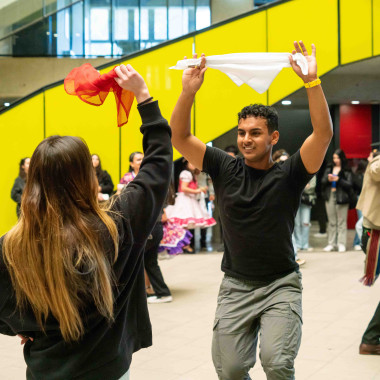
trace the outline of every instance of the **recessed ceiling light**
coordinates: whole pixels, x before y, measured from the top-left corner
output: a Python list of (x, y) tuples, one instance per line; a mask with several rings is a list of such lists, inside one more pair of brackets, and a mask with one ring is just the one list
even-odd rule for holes
[(360, 104), (360, 101), (354, 100), (356, 101), (351, 101), (351, 104), (355, 105)]
[(6, 107), (10, 106), (10, 103), (9, 102), (5, 102), (4, 105)]
[(290, 105), (293, 103), (289, 100), (284, 100), (280, 103), (282, 103), (282, 105)]

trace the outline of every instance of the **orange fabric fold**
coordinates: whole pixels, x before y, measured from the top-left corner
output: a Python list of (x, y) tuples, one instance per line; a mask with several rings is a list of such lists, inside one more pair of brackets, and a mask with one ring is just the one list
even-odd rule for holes
[(112, 70), (104, 74), (100, 74), (91, 64), (87, 63), (79, 67), (73, 69), (64, 80), (64, 87), (66, 92), (70, 95), (76, 95), (83, 101), (92, 105), (99, 106), (103, 104), (110, 91), (114, 93), (117, 109), (117, 121), (118, 127), (120, 127), (128, 122), (129, 113), (134, 99), (134, 94), (130, 91), (125, 90), (118, 85), (114, 79), (117, 75), (113, 68)]

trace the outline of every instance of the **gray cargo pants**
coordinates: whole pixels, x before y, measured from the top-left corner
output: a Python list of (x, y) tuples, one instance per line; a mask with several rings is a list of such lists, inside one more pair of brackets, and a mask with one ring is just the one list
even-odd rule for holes
[(265, 285), (254, 282), (238, 279), (225, 275), (220, 288), (214, 324), (212, 351), (213, 362), (220, 380), (250, 380), (248, 372), (255, 364), (258, 335), (260, 331), (260, 360), (268, 380), (291, 380), (295, 378), (294, 361), (297, 355), (301, 340), (302, 312), (302, 294), (301, 273), (294, 272), (284, 277)]

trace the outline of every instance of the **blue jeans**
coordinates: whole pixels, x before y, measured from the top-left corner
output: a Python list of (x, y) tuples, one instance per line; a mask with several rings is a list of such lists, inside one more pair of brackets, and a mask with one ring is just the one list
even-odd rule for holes
[(294, 235), (296, 243), (297, 248), (302, 249), (309, 249), (309, 238), (310, 224), (311, 206), (306, 205), (301, 203), (296, 216), (295, 221)]
[(361, 210), (358, 210), (357, 208), (356, 213), (357, 211), (358, 220), (355, 227), (356, 233), (354, 239), (353, 245), (360, 245), (361, 243), (361, 236), (363, 219)]

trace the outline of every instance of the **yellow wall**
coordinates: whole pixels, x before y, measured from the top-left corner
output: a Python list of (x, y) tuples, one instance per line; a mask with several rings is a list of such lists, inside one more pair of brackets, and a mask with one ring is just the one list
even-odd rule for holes
[[(127, 61), (143, 75), (154, 98), (158, 99), (163, 116), (169, 120), (180, 91), (182, 71), (167, 70), (185, 55), (191, 56), (193, 48), (199, 53), (210, 55), (240, 52), (290, 52), (293, 48), (292, 41), (303, 39), (309, 49), (312, 42), (316, 44), (319, 73), (320, 76), (339, 65), (338, 39), (338, 0), (296, 0), (280, 4), (263, 11), (199, 33), (190, 37), (132, 58)], [(22, 103), (18, 106), (0, 114), (0, 128), (2, 147), (0, 154), (5, 182), (0, 188), (1, 213), (0, 224), (0, 234), (5, 232), (16, 222), (15, 205), (10, 199), (10, 190), (18, 172), (18, 162), (22, 157), (31, 155), (38, 142), (44, 137), (44, 121), (46, 126), (46, 136), (54, 134), (68, 134), (84, 137), (91, 151), (99, 154), (103, 168), (110, 172), (116, 186), (121, 175), (128, 170), (130, 152), (143, 149), (139, 129), (141, 122), (135, 103), (131, 111), (129, 123), (120, 130), (116, 125), (116, 108), (112, 93), (102, 107), (90, 106), (64, 92), (63, 85), (59, 85)], [(192, 121), (193, 132), (204, 142), (212, 140), (234, 127), (237, 122), (237, 114), (243, 106), (255, 102), (273, 104), (300, 88), (302, 84), (289, 67), (283, 70), (275, 80), (267, 93), (260, 95), (246, 85), (238, 87), (225, 75), (218, 71), (210, 69), (206, 72), (205, 83), (196, 97)], [(380, 0), (362, 0), (359, 7), (357, 0), (340, 0), (341, 63), (345, 64), (371, 56), (380, 54)], [(44, 115), (44, 96), (45, 100), (45, 120)], [(175, 152), (174, 159), (180, 155)]]
[[(169, 70), (169, 66), (174, 66), (178, 60), (183, 59), (184, 54), (191, 54), (193, 41), (193, 38), (188, 38), (175, 43), (171, 44), (160, 49), (152, 51), (124, 62), (125, 64), (129, 63), (144, 77), (148, 86), (151, 96), (158, 100), (163, 117), (170, 121), (170, 116), (180, 92), (181, 88), (181, 76), (182, 72), (175, 70)], [(121, 152), (122, 164), (122, 174), (128, 170), (129, 164), (129, 156), (131, 152), (142, 149), (142, 136), (139, 131), (141, 120), (137, 111), (134, 111), (128, 124), (122, 128), (122, 148)], [(179, 152), (174, 152), (175, 159), (180, 157)]]
[(341, 28), (340, 26), (341, 49), (341, 65), (370, 57), (372, 54), (372, 10), (371, 6), (372, 0), (362, 0), (359, 2), (356, 0), (340, 0)]
[[(214, 139), (237, 125), (237, 113), (246, 105), (253, 103), (266, 103), (266, 93), (260, 95), (246, 84), (238, 87), (224, 74), (217, 70), (209, 69), (205, 75), (205, 81), (201, 89), (196, 96), (195, 105), (195, 115), (196, 134), (201, 140), (207, 142)], [(264, 11), (202, 33), (195, 36), (195, 46), (198, 53), (204, 53), (210, 55), (244, 52), (266, 52), (266, 16)]]
[(47, 90), (45, 94), (46, 104), (46, 137), (56, 134), (77, 136), (83, 138), (86, 142), (89, 148), (90, 152), (98, 154), (101, 160), (103, 169), (109, 172), (114, 183), (118, 181), (119, 171), (119, 133), (116, 120), (116, 108), (113, 94), (109, 94), (104, 104), (98, 107), (89, 105), (81, 101), (76, 96), (69, 96), (64, 90), (63, 85)]
[[(303, 40), (309, 52), (311, 52), (311, 44), (314, 43), (317, 49), (318, 72), (320, 76), (332, 69), (338, 65), (338, 41), (337, 37), (338, 23), (338, 7), (337, 0), (298, 0), (296, 1), (290, 1), (268, 10), (268, 51), (273, 52), (291, 52), (293, 49), (293, 41)], [(273, 104), (302, 87), (303, 83), (294, 73), (292, 69), (285, 69), (276, 77), (269, 90), (269, 104)]]
[(0, 153), (0, 161), (2, 164), (2, 182), (0, 188), (0, 202), (1, 206), (0, 229), (0, 237), (17, 222), (16, 211), (16, 203), (11, 200), (10, 195), (14, 181), (18, 175), (19, 169), (19, 163), (22, 158), (31, 156), (35, 148), (43, 138), (43, 94), (40, 94), (23, 103), (18, 106), (0, 115), (1, 146)]
[(373, 54), (376, 55), (380, 55), (380, 0), (373, 0)]

